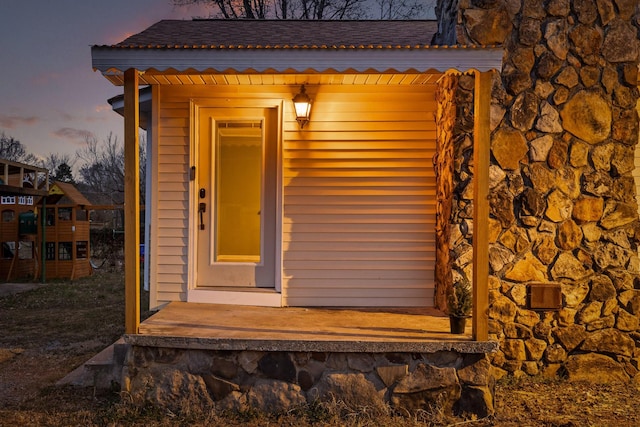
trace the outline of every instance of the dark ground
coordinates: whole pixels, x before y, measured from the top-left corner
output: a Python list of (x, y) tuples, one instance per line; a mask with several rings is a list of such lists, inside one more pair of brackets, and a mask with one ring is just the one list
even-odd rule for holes
[(566, 427), (589, 426), (617, 427), (640, 426), (640, 391), (633, 384), (599, 385), (551, 380), (538, 377), (519, 380), (509, 379), (499, 381), (496, 390), (496, 415), (490, 419), (478, 420), (446, 419), (439, 413), (425, 413), (406, 418), (391, 414), (372, 414), (364, 410), (356, 412), (343, 408), (339, 402), (306, 408), (279, 416), (268, 416), (255, 413), (221, 414), (204, 413), (196, 408), (186, 408), (179, 414), (169, 413), (152, 408), (139, 408), (128, 405), (116, 390), (97, 392), (91, 388), (55, 387), (54, 383), (120, 337), (124, 330), (123, 295), (123, 273), (111, 271), (72, 282), (55, 282), (14, 293), (2, 293), (4, 285), (0, 285), (0, 426), (176, 426), (180, 425), (287, 426), (505, 426), (521, 427), (546, 426)]

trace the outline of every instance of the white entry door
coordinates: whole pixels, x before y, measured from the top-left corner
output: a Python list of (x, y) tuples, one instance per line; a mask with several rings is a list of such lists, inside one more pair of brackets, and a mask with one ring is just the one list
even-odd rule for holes
[(275, 108), (199, 108), (197, 184), (195, 217), (197, 238), (197, 277), (196, 288), (247, 287), (275, 288), (277, 149), (277, 112)]

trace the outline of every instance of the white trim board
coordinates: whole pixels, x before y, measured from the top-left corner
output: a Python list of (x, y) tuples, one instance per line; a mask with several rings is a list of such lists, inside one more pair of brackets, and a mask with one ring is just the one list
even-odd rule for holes
[(221, 290), (199, 289), (191, 289), (187, 294), (187, 302), (208, 303), (236, 305), (263, 306), (264, 307), (282, 307), (282, 299), (280, 293), (272, 290), (262, 290), (253, 288), (249, 291), (231, 291)]

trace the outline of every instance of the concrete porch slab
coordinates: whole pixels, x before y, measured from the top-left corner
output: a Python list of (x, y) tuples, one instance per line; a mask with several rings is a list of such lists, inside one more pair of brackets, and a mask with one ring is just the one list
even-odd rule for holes
[(125, 336), (125, 342), (138, 346), (212, 350), (294, 351), (325, 352), (358, 352), (371, 353), (402, 352), (431, 353), (439, 351), (455, 351), (461, 353), (491, 353), (497, 351), (497, 343), (472, 341), (470, 324), (464, 335), (449, 334), (449, 319), (437, 310), (430, 308), (358, 309), (282, 308), (174, 302), (140, 324), (139, 334)]

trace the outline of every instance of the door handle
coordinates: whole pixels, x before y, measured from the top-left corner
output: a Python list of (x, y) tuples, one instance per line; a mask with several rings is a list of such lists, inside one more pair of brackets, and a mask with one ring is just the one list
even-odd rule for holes
[(205, 229), (204, 220), (203, 214), (206, 212), (206, 203), (200, 202), (199, 205), (199, 209), (198, 207), (200, 226), (200, 230), (204, 230)]

